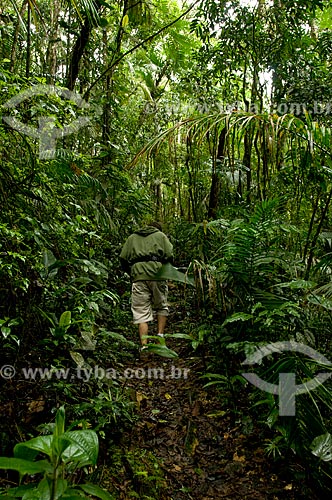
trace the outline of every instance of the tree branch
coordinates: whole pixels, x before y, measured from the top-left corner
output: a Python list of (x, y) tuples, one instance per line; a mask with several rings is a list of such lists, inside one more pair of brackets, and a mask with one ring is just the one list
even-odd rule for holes
[(90, 92), (97, 83), (122, 60), (127, 56), (148, 42), (155, 38), (161, 33), (176, 23), (193, 9), (194, 7), (201, 0), (196, 0), (191, 6), (178, 17), (168, 24), (164, 26), (157, 31), (124, 53), (120, 56), (109, 66), (104, 70), (101, 74), (90, 86), (85, 93), (83, 97), (84, 99), (88, 96)]

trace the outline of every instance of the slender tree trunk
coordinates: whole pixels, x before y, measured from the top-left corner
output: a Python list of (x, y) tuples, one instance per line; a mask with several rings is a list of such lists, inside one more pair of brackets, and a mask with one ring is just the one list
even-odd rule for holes
[[(105, 87), (105, 94), (106, 98), (104, 107), (103, 112), (103, 141), (106, 142), (110, 132), (110, 110), (109, 103), (111, 96), (113, 76), (115, 68), (114, 66), (106, 76)], [(111, 58), (111, 62), (117, 59), (120, 53), (123, 37), (125, 31), (123, 27), (123, 22), (124, 18), (127, 14), (129, 8), (128, 5), (128, 0), (124, 0), (124, 4), (121, 18), (116, 36), (114, 45), (115, 47)], [(103, 39), (104, 53), (104, 65), (106, 68), (109, 64), (109, 57), (107, 43), (107, 33), (104, 29)]]
[[(79, 35), (74, 45), (72, 52), (67, 76), (66, 85), (65, 85), (69, 90), (73, 90), (77, 79), (79, 74), (79, 66), (83, 55), (89, 40), (93, 27), (93, 22), (87, 16), (83, 24)], [(95, 0), (95, 6), (96, 14), (98, 13), (102, 6), (99, 0)]]
[(194, 185), (192, 173), (190, 168), (191, 158), (191, 140), (188, 136), (186, 142), (187, 149), (187, 153), (185, 163), (187, 168), (188, 178), (188, 189), (189, 193), (188, 208), (188, 219), (190, 222), (191, 218), (191, 213), (190, 206), (192, 210), (193, 221), (197, 223), (195, 197), (194, 199), (193, 189)]
[(67, 80), (65, 85), (69, 90), (73, 90), (79, 73), (79, 65), (90, 36), (91, 30), (92, 29), (90, 21), (86, 19), (81, 29), (81, 31), (74, 45), (68, 71)]
[(30, 77), (30, 73), (31, 53), (31, 8), (29, 3), (28, 5), (28, 9), (27, 28), (27, 41), (26, 62), (26, 70), (25, 75), (27, 79)]
[[(244, 147), (243, 164), (246, 168), (246, 178), (247, 194), (247, 198), (248, 204), (250, 201), (251, 176), (251, 163), (252, 141), (252, 134), (250, 130), (246, 130), (244, 136)], [(241, 184), (241, 170), (239, 173), (239, 187)], [(240, 190), (238, 190), (240, 195), (242, 194)]]
[[(105, 144), (109, 130), (109, 108), (110, 86), (110, 78), (107, 74), (104, 86), (104, 91), (107, 98), (103, 108), (103, 118), (102, 139)], [(106, 66), (108, 62), (108, 42), (107, 31), (105, 28), (103, 31), (103, 58), (104, 66)], [(103, 159), (107, 161), (107, 158)]]
[(259, 130), (256, 134), (254, 141), (254, 147), (256, 152), (257, 158), (257, 169), (256, 173), (257, 181), (257, 193), (260, 201), (262, 201), (263, 200), (261, 186), (261, 176), (260, 172), (261, 162), (261, 157), (258, 145), (259, 134)]
[[(178, 161), (177, 152), (176, 141), (173, 141), (174, 147), (174, 155), (173, 159), (174, 169), (174, 178), (178, 178), (177, 179), (174, 196), (178, 199), (178, 200), (179, 213), (182, 218), (184, 216), (184, 212), (182, 202), (182, 182), (180, 173), (178, 167)], [(175, 211), (178, 212), (178, 210)]]
[(318, 192), (316, 200), (314, 204), (308, 231), (306, 242), (303, 253), (303, 261), (305, 262), (306, 257), (308, 252), (310, 241), (311, 234), (313, 229), (314, 221), (315, 220), (318, 208), (320, 196), (320, 192), (319, 194)]
[(268, 168), (268, 156), (266, 144), (266, 138), (265, 129), (263, 128), (261, 144), (262, 148), (262, 164), (263, 184), (263, 199), (266, 199), (267, 193), (267, 187), (269, 175)]
[(213, 219), (216, 217), (219, 205), (220, 193), (220, 184), (221, 182), (219, 170), (222, 163), (225, 155), (226, 133), (227, 131), (225, 126), (221, 131), (218, 140), (217, 152), (213, 161), (210, 192), (209, 203), (207, 218), (209, 219)]
[[(66, 45), (66, 62), (65, 66), (63, 63), (62, 68), (62, 77), (64, 83), (68, 72), (67, 69), (70, 65), (70, 47), (71, 43), (70, 34), (69, 30), (67, 30)], [(71, 14), (71, 10), (69, 8), (68, 14), (68, 18), (67, 22), (69, 26), (71, 26), (72, 18)]]
[(162, 216), (162, 183), (160, 179), (157, 179), (155, 182), (155, 187), (156, 207), (156, 211), (155, 216), (157, 220), (161, 220), (162, 219), (161, 214)]
[(57, 68), (57, 44), (59, 23), (60, 5), (59, 0), (53, 0), (53, 2), (51, 5), (51, 24), (48, 43), (46, 55), (46, 65), (47, 79), (47, 83), (54, 84), (56, 76)]
[[(10, 68), (10, 72), (14, 72), (15, 68), (17, 50), (18, 38), (20, 31), (20, 21), (18, 18), (15, 28), (11, 50), (11, 55), (10, 60), (11, 58)], [(22, 6), (19, 13), (21, 18), (23, 18), (23, 15), (27, 5), (25, 0), (24, 0), (22, 4)]]

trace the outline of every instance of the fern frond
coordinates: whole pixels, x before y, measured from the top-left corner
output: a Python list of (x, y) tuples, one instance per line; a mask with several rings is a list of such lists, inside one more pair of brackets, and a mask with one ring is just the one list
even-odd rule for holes
[(95, 200), (83, 200), (79, 203), (83, 209), (85, 214), (92, 217), (96, 220), (97, 224), (105, 228), (109, 228), (113, 230), (116, 228), (116, 225), (108, 211), (106, 207), (101, 203)]

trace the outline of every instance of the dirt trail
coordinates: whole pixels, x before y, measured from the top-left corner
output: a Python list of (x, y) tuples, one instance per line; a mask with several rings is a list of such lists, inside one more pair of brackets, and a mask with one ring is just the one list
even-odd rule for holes
[[(156, 497), (162, 500), (179, 500), (190, 499), (205, 500), (226, 499), (233, 500), (278, 499), (287, 500), (307, 498), (302, 496), (286, 470), (277, 469), (264, 453), (263, 446), (263, 438), (253, 423), (241, 414), (241, 401), (238, 421), (227, 407), (227, 403), (217, 398), (215, 388), (205, 388), (200, 375), (203, 371), (202, 363), (199, 357), (192, 357), (181, 342), (171, 339), (166, 345), (179, 353), (179, 359), (167, 359), (150, 353), (128, 366), (136, 375), (129, 383), (137, 403), (140, 419), (126, 435), (125, 441), (129, 450), (144, 449), (153, 453), (161, 465), (165, 480)], [(129, 466), (119, 482), (133, 489)], [(152, 498), (145, 495), (143, 483), (136, 482), (135, 490), (140, 498)], [(121, 498), (126, 500), (133, 497), (123, 485)]]
[[(177, 352), (179, 357), (173, 360), (149, 353), (134, 361), (127, 361), (123, 369), (129, 369), (134, 376), (125, 380), (137, 408), (138, 418), (131, 428), (117, 434), (119, 441), (109, 450), (107, 443), (100, 440), (103, 466), (97, 468), (94, 480), (110, 491), (118, 500), (129, 500), (136, 498), (143, 500), (214, 500), (218, 499), (239, 500), (300, 500), (313, 500), (313, 496), (301, 494), (299, 486), (292, 481), (293, 474), (287, 471), (288, 464), (275, 465), (264, 454), (264, 438), (260, 427), (250, 420), (245, 398), (236, 402), (236, 412), (229, 410), (230, 403), (227, 398), (221, 399), (214, 387), (204, 388), (204, 382), (200, 377), (204, 370), (201, 357), (194, 355), (184, 340), (169, 338), (167, 346)], [(29, 426), (31, 418), (35, 424), (45, 422), (44, 408), (47, 392), (43, 393), (43, 383), (27, 385), (25, 381), (8, 386), (5, 400), (0, 407), (0, 416), (9, 429)], [(9, 454), (10, 448), (2, 453)], [(1, 444), (5, 447), (3, 438)]]

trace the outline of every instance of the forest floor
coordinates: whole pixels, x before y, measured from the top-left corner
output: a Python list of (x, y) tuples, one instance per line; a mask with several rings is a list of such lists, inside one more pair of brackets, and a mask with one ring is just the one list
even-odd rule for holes
[(273, 459), (266, 456), (264, 449), (266, 434), (263, 435), (262, 426), (256, 425), (249, 416), (245, 398), (236, 400), (236, 409), (231, 409), (229, 400), (220, 396), (214, 386), (204, 387), (207, 381), (201, 378), (204, 368), (202, 358), (191, 352), (185, 342), (169, 337), (166, 345), (180, 355), (175, 359), (165, 359), (153, 353), (146, 353), (138, 360), (127, 365), (135, 376), (129, 382), (138, 411), (139, 419), (122, 437), (122, 457), (127, 457), (115, 475), (104, 478), (104, 488), (111, 484), (120, 499), (127, 500), (132, 498), (170, 500), (213, 500), (217, 499), (242, 500), (273, 500), (314, 499), (313, 495), (303, 491), (303, 485), (294, 482), (294, 471), (288, 470), (295, 465), (282, 462), (274, 463)]
[[(142, 356), (126, 358), (122, 365), (123, 370), (129, 370), (133, 376), (126, 379), (125, 385), (136, 408), (136, 415), (129, 426), (118, 432), (117, 438), (111, 442), (100, 439), (100, 460), (102, 464), (97, 470), (97, 482), (113, 494), (117, 500), (129, 500), (136, 498), (143, 500), (213, 500), (217, 499), (240, 500), (319, 500), (305, 488), (303, 467), (295, 461), (288, 463), (281, 459), (276, 462), (265, 454), (268, 434), (266, 426), (255, 421), (249, 405), (247, 392), (236, 391), (235, 397), (215, 386), (205, 387), (208, 379), (201, 379), (210, 360), (193, 350), (187, 340), (175, 338), (171, 335), (166, 337), (167, 346), (178, 354), (178, 358), (166, 358), (152, 352), (145, 352)], [(42, 383), (38, 384), (12, 380), (11, 384), (3, 385), (0, 409), (0, 433), (1, 455), (9, 454), (13, 440), (18, 441), (32, 435), (29, 429), (45, 421), (46, 411), (54, 407), (54, 394), (49, 393)], [(178, 311), (170, 319), (167, 332), (183, 332), (183, 322)], [(137, 333), (131, 324), (127, 331), (131, 341)], [(4, 479), (0, 484), (7, 487), (8, 481)]]

